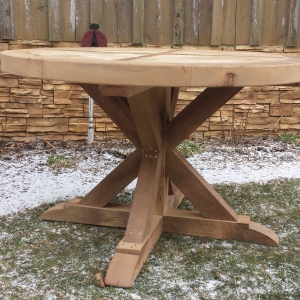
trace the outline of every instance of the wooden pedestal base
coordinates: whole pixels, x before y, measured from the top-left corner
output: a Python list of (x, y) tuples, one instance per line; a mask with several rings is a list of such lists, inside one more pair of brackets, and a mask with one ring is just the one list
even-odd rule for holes
[[(81, 199), (74, 199), (64, 204), (60, 204), (50, 209), (40, 217), (46, 220), (63, 221), (96, 225), (121, 227), (126, 228), (125, 236), (117, 246), (106, 276), (105, 284), (119, 287), (130, 287), (139, 273), (146, 259), (163, 231), (189, 235), (243, 241), (276, 246), (279, 242), (276, 234), (269, 229), (259, 224), (250, 221), (250, 217), (238, 215), (196, 171), (175, 148), (184, 139), (241, 89), (236, 87), (208, 88), (193, 101), (180, 113), (174, 118), (175, 106), (178, 94), (178, 88), (100, 87), (96, 85), (82, 85), (86, 91), (110, 117), (133, 143), (138, 148), (131, 154), (87, 195)], [(137, 185), (133, 200), (131, 205), (123, 205), (113, 204), (109, 201), (118, 194), (136, 177), (138, 177)], [(198, 211), (186, 211), (177, 209), (184, 194), (191, 202)]]

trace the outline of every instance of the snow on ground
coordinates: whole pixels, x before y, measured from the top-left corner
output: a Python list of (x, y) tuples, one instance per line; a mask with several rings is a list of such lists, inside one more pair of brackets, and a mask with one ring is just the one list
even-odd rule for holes
[[(123, 158), (116, 157), (112, 151), (99, 153), (95, 147), (85, 149), (85, 151), (75, 151), (71, 148), (57, 149), (57, 154), (62, 154), (66, 156), (75, 156), (76, 160), (72, 168), (54, 170), (49, 167), (47, 160), (50, 154), (43, 151), (34, 151), (8, 152), (0, 156), (0, 216), (21, 211), (27, 208), (32, 208), (45, 203), (49, 203), (59, 200), (66, 200), (84, 195), (121, 162)], [(300, 178), (300, 148), (278, 142), (258, 142), (239, 146), (217, 145), (203, 145), (205, 152), (188, 159), (195, 168), (210, 184), (227, 183), (265, 182), (277, 178)], [(135, 188), (136, 180), (127, 187), (128, 190)]]

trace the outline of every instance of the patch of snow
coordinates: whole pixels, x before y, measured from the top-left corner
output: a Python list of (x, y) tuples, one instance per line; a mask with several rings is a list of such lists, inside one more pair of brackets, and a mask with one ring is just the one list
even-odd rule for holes
[[(28, 151), (23, 155), (12, 154), (0, 156), (0, 216), (15, 213), (30, 208), (36, 207), (44, 203), (51, 203), (59, 200), (66, 201), (73, 198), (84, 196), (120, 163), (123, 159), (107, 153), (99, 154), (95, 151), (89, 149), (76, 154), (76, 162), (73, 168), (69, 169), (52, 170), (47, 163), (48, 154), (44, 152), (38, 153)], [(190, 163), (210, 184), (260, 182), (266, 182), (273, 179), (284, 178), (300, 178), (300, 151), (295, 147), (284, 146), (274, 143), (268, 146), (246, 146), (239, 149), (223, 145), (206, 149), (202, 154), (196, 155), (188, 159)], [(74, 156), (74, 151), (69, 149), (61, 149), (59, 153), (68, 156)], [(136, 179), (125, 189), (132, 190), (136, 185)]]

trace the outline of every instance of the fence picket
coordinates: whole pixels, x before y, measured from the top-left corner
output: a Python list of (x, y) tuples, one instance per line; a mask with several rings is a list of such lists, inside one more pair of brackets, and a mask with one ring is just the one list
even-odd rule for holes
[(252, 4), (252, 0), (244, 0), (241, 2), (242, 1), (237, 1), (236, 14), (236, 31), (235, 44), (238, 45), (249, 45), (250, 43), (250, 30), (251, 18)]
[(11, 2), (13, 11), (12, 16), (12, 21), (14, 33), (14, 38), (18, 39), (29, 40), (48, 40), (48, 0), (12, 0)]
[(13, 37), (12, 29), (11, 16), (11, 8), (10, 1), (2, 0), (0, 0), (0, 8), (1, 6), (0, 13), (0, 39), (12, 39)]

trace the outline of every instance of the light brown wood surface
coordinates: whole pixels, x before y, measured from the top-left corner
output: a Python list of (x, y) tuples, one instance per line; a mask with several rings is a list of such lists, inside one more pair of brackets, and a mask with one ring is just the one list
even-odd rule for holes
[[(251, 222), (249, 216), (239, 216), (196, 170), (176, 151), (176, 146), (190, 134), (225, 103), (240, 91), (242, 82), (249, 85), (265, 84), (269, 79), (273, 84), (300, 81), (300, 60), (280, 55), (202, 51), (143, 49), (60, 49), (56, 50), (48, 49), (4, 52), (2, 59), (4, 70), (16, 74), (44, 78), (77, 81), (82, 87), (120, 128), (137, 149), (130, 155), (87, 195), (81, 199), (74, 199), (64, 204), (60, 204), (47, 211), (40, 217), (47, 220), (75, 222), (79, 223), (126, 228), (125, 235), (119, 244), (107, 272), (105, 284), (120, 287), (131, 287), (134, 281), (155, 244), (163, 231), (197, 236), (227, 239), (264, 244), (275, 246), (279, 243), (278, 236), (270, 229), (260, 224)], [(210, 85), (180, 113), (174, 117), (174, 109), (179, 91), (178, 86)], [(117, 205), (110, 201), (136, 177), (138, 177), (136, 190), (131, 205)], [(176, 210), (184, 194), (191, 201), (197, 211)]]
[[(2, 51), (1, 56), (1, 67), (3, 71), (17, 75), (47, 79), (55, 79), (83, 83), (109, 85), (150, 86), (204, 86), (211, 87), (231, 85), (239, 87), (283, 84), (294, 83), (300, 81), (300, 57), (269, 53), (210, 51), (167, 49), (121, 48), (63, 48), (47, 49), (29, 49), (10, 51)], [(230, 79), (234, 76), (234, 82)]]

